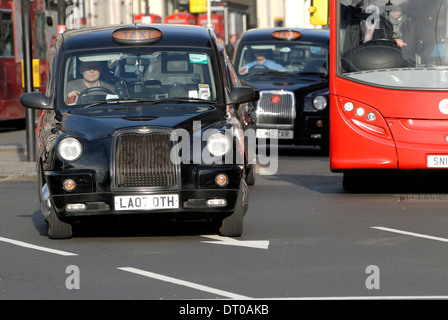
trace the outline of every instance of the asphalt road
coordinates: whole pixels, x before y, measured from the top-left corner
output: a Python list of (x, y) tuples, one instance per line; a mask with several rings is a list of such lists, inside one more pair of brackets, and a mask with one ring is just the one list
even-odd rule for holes
[(246, 216), (244, 235), (239, 238), (222, 238), (205, 222), (141, 224), (128, 223), (84, 226), (75, 230), (75, 236), (69, 240), (49, 240), (46, 235), (46, 225), (40, 214), (35, 181), (10, 181), (0, 182), (1, 219), (0, 230), (0, 299), (90, 299), (207, 300), (220, 301), (254, 299), (265, 301), (269, 299), (423, 299), (448, 298), (448, 195), (437, 190), (427, 192), (424, 188), (403, 192), (399, 189), (385, 193), (344, 193), (341, 184), (342, 176), (329, 171), (328, 158), (319, 156), (317, 150), (306, 148), (281, 148), (278, 172), (274, 175), (258, 175), (256, 185), (250, 188), (249, 212)]

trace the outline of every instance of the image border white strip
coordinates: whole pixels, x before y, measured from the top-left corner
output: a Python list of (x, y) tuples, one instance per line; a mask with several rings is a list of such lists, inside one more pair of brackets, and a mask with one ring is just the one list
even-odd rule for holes
[(32, 249), (60, 255), (63, 256), (76, 256), (79, 254), (76, 254), (64, 251), (48, 248), (31, 244), (21, 241), (11, 239), (2, 237), (0, 237), (0, 241), (8, 243), (26, 248)]
[(203, 291), (222, 296), (232, 299), (239, 299), (241, 300), (252, 299), (252, 298), (245, 296), (209, 287), (191, 282), (178, 279), (151, 272), (138, 269), (130, 267), (118, 267), (117, 269), (124, 271), (155, 279), (163, 281), (172, 283), (178, 285), (184, 286), (198, 290)]

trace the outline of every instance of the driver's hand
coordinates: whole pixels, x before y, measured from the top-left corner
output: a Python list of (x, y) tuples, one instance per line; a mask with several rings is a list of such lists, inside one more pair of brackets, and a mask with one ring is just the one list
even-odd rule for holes
[(399, 39), (395, 39), (396, 42), (399, 47), (407, 46), (407, 42), (406, 44), (403, 40)]
[(67, 98), (71, 98), (69, 97), (80, 95), (80, 92), (78, 91), (72, 91), (68, 93)]

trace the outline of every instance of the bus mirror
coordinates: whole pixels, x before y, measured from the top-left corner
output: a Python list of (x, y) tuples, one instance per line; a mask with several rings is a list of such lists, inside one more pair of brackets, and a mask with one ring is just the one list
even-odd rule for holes
[(311, 5), (308, 10), (309, 10), (310, 14), (310, 23), (313, 25), (320, 25), (322, 26), (327, 25), (328, 21), (328, 11), (329, 5), (328, 0), (312, 0)]

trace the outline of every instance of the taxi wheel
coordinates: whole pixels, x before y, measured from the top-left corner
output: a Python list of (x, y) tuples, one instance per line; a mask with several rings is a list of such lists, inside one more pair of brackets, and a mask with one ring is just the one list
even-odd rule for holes
[(323, 156), (329, 156), (329, 143), (322, 143), (324, 144), (320, 145), (320, 154)]
[(52, 239), (66, 239), (71, 238), (72, 234), (72, 227), (70, 224), (63, 222), (58, 218), (54, 209), (53, 205), (52, 204), (49, 217), (48, 228), (48, 237)]
[(251, 164), (253, 165), (248, 165), (246, 168), (246, 181), (247, 185), (254, 185), (256, 180), (256, 164)]
[(248, 195), (247, 184), (242, 180), (240, 189), (237, 200), (236, 206), (234, 211), (231, 215), (227, 217), (222, 220), (221, 227), (219, 228), (219, 232), (221, 236), (234, 237), (238, 237), (242, 235), (243, 231), (243, 220), (244, 216), (248, 209)]

